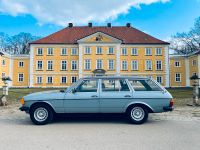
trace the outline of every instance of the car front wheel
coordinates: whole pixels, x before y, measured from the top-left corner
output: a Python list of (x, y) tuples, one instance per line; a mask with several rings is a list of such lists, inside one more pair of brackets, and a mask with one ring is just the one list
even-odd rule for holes
[(53, 120), (53, 112), (51, 108), (47, 105), (43, 104), (39, 105), (32, 106), (34, 107), (32, 109), (31, 107), (30, 113), (30, 117), (33, 123), (37, 125), (43, 125), (49, 123)]
[(147, 121), (148, 117), (148, 111), (145, 107), (139, 106), (135, 106), (131, 107), (129, 110), (128, 108), (127, 115), (127, 116), (130, 122), (134, 124), (141, 124)]

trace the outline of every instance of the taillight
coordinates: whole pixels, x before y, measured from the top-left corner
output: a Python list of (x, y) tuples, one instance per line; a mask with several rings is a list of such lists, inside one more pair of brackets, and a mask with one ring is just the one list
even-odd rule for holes
[(172, 107), (173, 107), (174, 103), (173, 99), (171, 99), (170, 102), (169, 106)]

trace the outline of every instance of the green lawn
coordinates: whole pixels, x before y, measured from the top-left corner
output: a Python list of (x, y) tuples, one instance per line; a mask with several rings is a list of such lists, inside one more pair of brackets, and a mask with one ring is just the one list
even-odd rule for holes
[[(59, 90), (61, 89), (53, 88), (10, 88), (9, 91), (8, 102), (10, 104), (15, 103), (19, 103), (19, 101), (23, 96), (28, 94), (31, 93), (42, 91), (51, 90)], [(175, 105), (179, 106), (180, 104), (180, 106), (185, 105), (188, 103), (188, 98), (192, 98), (193, 97), (192, 94), (192, 88), (170, 88), (168, 89), (167, 89), (173, 96), (175, 100)], [(1, 92), (2, 94), (2, 91)]]

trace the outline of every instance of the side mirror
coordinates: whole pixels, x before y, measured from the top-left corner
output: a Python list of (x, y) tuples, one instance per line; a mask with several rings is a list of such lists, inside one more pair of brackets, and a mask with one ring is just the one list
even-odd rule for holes
[(72, 90), (72, 93), (76, 93), (76, 89), (74, 87)]
[(65, 90), (61, 89), (60, 91), (61, 93), (65, 93)]

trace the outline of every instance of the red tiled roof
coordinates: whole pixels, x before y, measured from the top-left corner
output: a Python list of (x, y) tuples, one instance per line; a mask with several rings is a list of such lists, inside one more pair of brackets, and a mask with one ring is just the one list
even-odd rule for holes
[(111, 36), (118, 39), (122, 40), (122, 43), (125, 44), (170, 44), (149, 35), (132, 27), (121, 26), (105, 27), (107, 26), (102, 27), (94, 26), (95, 27), (81, 26), (76, 26), (74, 27), (68, 27), (63, 29), (48, 36), (30, 43), (31, 44), (77, 44), (77, 40), (81, 39), (97, 32), (102, 32)]

